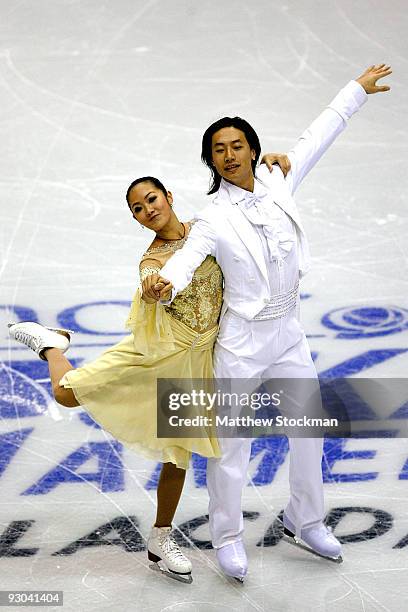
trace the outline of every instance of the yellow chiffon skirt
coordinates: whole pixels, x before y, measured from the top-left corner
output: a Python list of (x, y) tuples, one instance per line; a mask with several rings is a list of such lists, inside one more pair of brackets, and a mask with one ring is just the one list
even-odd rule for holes
[(104, 429), (129, 448), (140, 453), (148, 458), (162, 462), (171, 462), (184, 469), (188, 468), (192, 451), (209, 458), (221, 456), (214, 430), (201, 429), (199, 438), (157, 438), (157, 378), (213, 378), (212, 352), (218, 329), (217, 325), (203, 334), (198, 334), (181, 322), (170, 316), (161, 304), (146, 304), (138, 291), (133, 302), (127, 324), (132, 333), (106, 351), (94, 361), (65, 374), (59, 384), (72, 390), (79, 404), (85, 407), (94, 420)]

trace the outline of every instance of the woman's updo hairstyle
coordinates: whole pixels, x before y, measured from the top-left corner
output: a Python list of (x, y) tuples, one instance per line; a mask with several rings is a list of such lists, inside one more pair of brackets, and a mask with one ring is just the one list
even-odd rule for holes
[(130, 207), (129, 200), (129, 195), (131, 190), (137, 185), (144, 182), (151, 182), (157, 189), (161, 190), (166, 198), (167, 200), (167, 191), (166, 189), (160, 180), (154, 177), (150, 176), (144, 176), (146, 177), (141, 177), (134, 180), (129, 186), (126, 193), (126, 200), (129, 207)]

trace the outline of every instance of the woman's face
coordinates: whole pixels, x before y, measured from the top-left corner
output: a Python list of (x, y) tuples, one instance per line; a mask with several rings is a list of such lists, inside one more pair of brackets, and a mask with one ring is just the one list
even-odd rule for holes
[(129, 206), (135, 219), (142, 225), (152, 230), (157, 233), (170, 221), (172, 212), (171, 205), (173, 202), (172, 194), (167, 191), (167, 199), (162, 190), (149, 181), (145, 181), (134, 186), (129, 193)]
[(252, 162), (256, 156), (255, 150), (251, 149), (244, 133), (240, 130), (234, 127), (226, 127), (216, 131), (212, 137), (212, 157), (214, 166), (220, 176), (238, 186), (243, 186), (247, 184), (249, 179), (253, 177)]

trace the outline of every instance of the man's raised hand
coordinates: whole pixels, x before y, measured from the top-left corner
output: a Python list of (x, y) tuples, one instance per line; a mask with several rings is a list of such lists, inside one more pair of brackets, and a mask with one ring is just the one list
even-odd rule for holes
[(380, 64), (378, 65), (373, 65), (366, 69), (366, 71), (358, 78), (355, 80), (363, 87), (367, 94), (389, 91), (391, 87), (386, 85), (377, 86), (376, 83), (378, 80), (392, 73), (391, 67), (384, 64)]

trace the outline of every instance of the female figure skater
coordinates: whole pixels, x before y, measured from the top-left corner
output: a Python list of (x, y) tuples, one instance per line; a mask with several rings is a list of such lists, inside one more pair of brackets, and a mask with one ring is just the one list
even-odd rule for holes
[[(149, 561), (156, 563), (153, 567), (185, 582), (191, 582), (191, 562), (180, 550), (171, 533), (173, 520), (183, 488), (186, 472), (192, 451), (213, 458), (220, 456), (217, 440), (210, 431), (203, 429), (200, 438), (156, 438), (156, 378), (213, 378), (212, 352), (218, 329), (218, 322), (223, 296), (223, 276), (213, 256), (208, 256), (197, 269), (190, 283), (167, 308), (152, 299), (143, 298), (140, 289), (135, 294), (126, 325), (131, 333), (92, 362), (75, 369), (63, 354), (70, 345), (70, 330), (50, 328), (31, 322), (8, 324), (11, 337), (33, 349), (42, 359), (47, 361), (55, 400), (67, 408), (83, 405), (98, 423), (126, 446), (149, 458), (163, 463), (157, 490), (157, 515), (147, 543)], [(144, 289), (146, 277), (158, 272), (170, 257), (184, 245), (193, 223), (179, 221), (173, 209), (173, 196), (155, 177), (142, 177), (132, 182), (127, 191), (126, 200), (135, 220), (155, 232), (155, 238), (140, 261), (140, 278)], [(264, 157), (269, 166), (276, 160), (285, 173), (289, 167), (287, 157), (271, 154)], [(161, 561), (165, 569), (157, 565)]]

